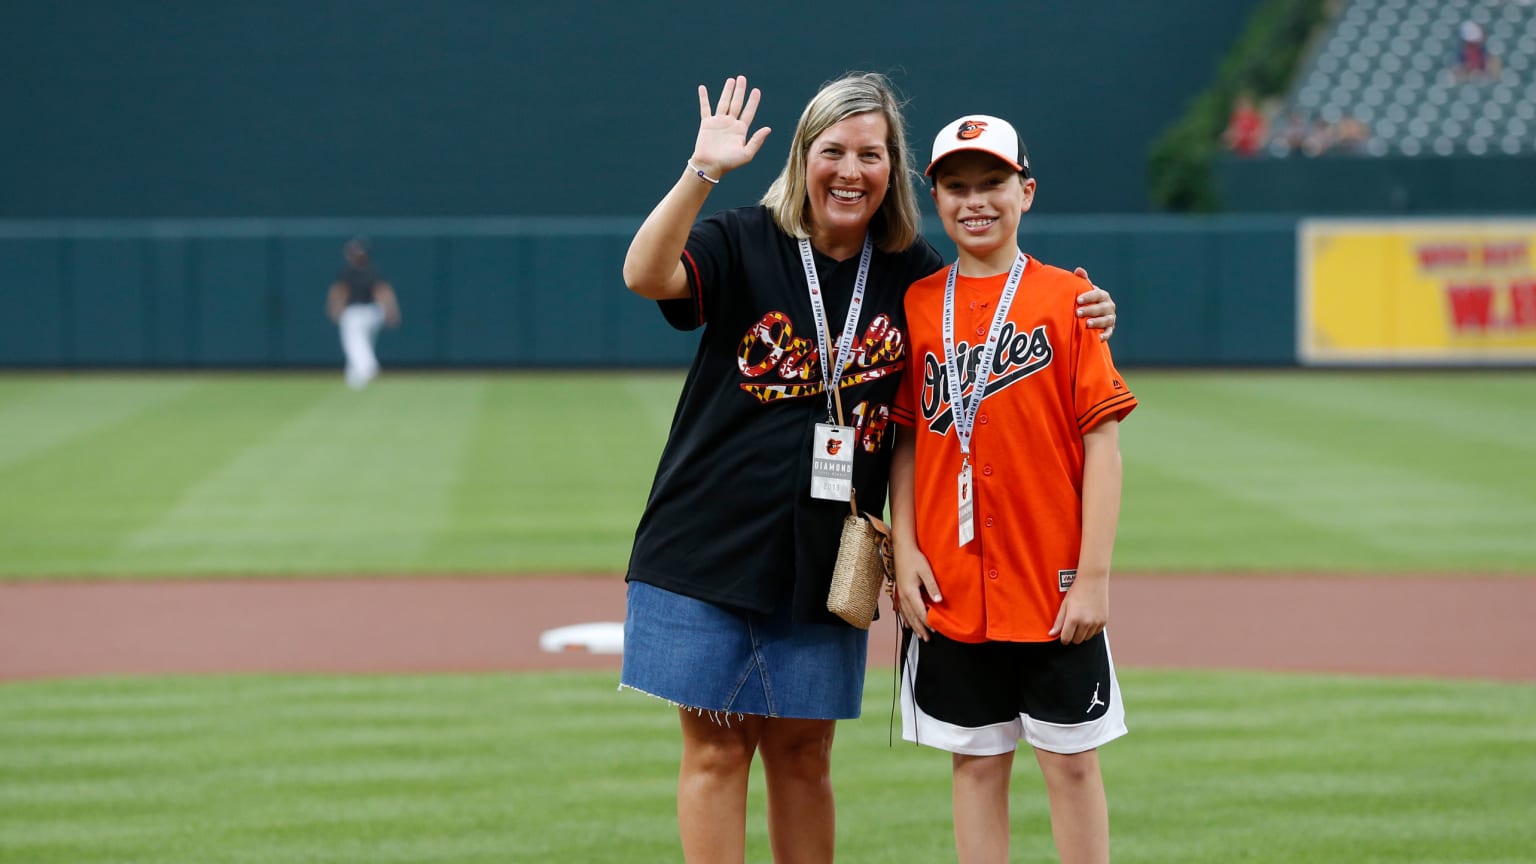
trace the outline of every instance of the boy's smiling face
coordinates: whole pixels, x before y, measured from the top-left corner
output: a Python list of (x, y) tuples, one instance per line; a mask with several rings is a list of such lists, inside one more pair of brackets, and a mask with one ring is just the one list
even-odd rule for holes
[[(1007, 271), (1018, 252), (1017, 231), (1022, 214), (1032, 205), (1036, 184), (1034, 178), (1027, 178), (995, 156), (977, 151), (959, 151), (945, 157), (934, 169), (933, 196), (939, 217), (947, 234), (956, 244), (962, 255), (962, 274), (978, 276)], [(978, 273), (964, 266), (966, 257), (980, 265)]]

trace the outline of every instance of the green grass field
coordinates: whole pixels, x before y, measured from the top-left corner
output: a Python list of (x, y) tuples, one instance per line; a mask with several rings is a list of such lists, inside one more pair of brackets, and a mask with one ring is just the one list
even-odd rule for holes
[[(362, 394), (349, 391), (330, 375), (0, 375), (0, 578), (105, 577), (176, 575), (580, 571), (622, 571), (681, 383), (680, 373), (388, 375)], [(1129, 370), (1129, 381), (1144, 403), (1122, 428), (1127, 480), (1116, 561), (1120, 570), (1327, 570), (1536, 573), (1536, 373), (1176, 373)]]
[[(673, 798), (678, 743), (673, 712), (636, 693), (615, 693), (613, 674), (588, 673), (533, 676), (187, 678), (11, 684), (0, 690), (0, 860), (41, 864), (202, 864), (564, 862), (612, 864), (678, 860)], [(1536, 795), (1536, 686), (1219, 673), (1129, 672), (1122, 681), (1134, 702), (1132, 735), (1102, 751), (1117, 861), (1168, 864), (1245, 861), (1284, 864), (1508, 864), (1531, 860), (1536, 834), (1529, 810)], [(890, 677), (872, 675), (863, 720), (840, 723), (834, 761), (839, 800), (839, 861), (953, 861), (946, 754), (889, 741)], [(1043, 785), (1027, 757), (1014, 773), (1015, 861), (1053, 860)], [(761, 776), (754, 781), (749, 816), (749, 861), (768, 861)]]
[[(366, 393), (351, 393), (331, 375), (0, 375), (0, 579), (621, 570), (671, 414), (679, 373), (388, 375)], [(103, 679), (0, 683), (0, 861), (30, 864), (289, 864), (293, 862), (627, 862), (678, 859), (673, 798), (678, 746), (675, 712), (644, 696), (614, 692), (614, 673), (409, 677), (248, 676)], [(1116, 563), (1124, 570), (1536, 573), (1536, 373), (1127, 373), (1143, 404), (1122, 429), (1127, 481)], [(1132, 735), (1103, 751), (1117, 862), (1513, 864), (1532, 860), (1536, 785), (1536, 684), (1122, 669)], [(891, 681), (871, 675), (863, 720), (840, 724), (834, 770), (839, 799), (839, 861), (952, 861), (946, 756), (887, 741)], [(1043, 788), (1026, 758), (1014, 774), (1015, 859), (1052, 859)], [(768, 861), (761, 777), (753, 783), (748, 860)]]

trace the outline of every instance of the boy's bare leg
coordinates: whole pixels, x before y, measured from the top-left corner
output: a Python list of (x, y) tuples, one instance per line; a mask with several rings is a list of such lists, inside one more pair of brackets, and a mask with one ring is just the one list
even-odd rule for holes
[(766, 718), (759, 745), (767, 788), (770, 843), (775, 864), (829, 864), (833, 859), (835, 840), (835, 814), (829, 765), (836, 721), (780, 718)]
[(1054, 838), (1061, 864), (1107, 864), (1110, 860), (1107, 802), (1096, 750), (1067, 755), (1036, 749), (1035, 753), (1043, 774), (1048, 796)]
[(678, 819), (684, 859), (689, 864), (739, 864), (745, 860), (745, 825), (747, 793), (751, 762), (761, 736), (765, 717), (732, 715), (728, 726), (717, 718), (687, 709), (679, 709), (684, 740), (678, 788)]
[(1014, 759), (1014, 752), (989, 756), (953, 755), (953, 817), (958, 861), (962, 864), (1007, 864), (1009, 844), (1009, 787)]

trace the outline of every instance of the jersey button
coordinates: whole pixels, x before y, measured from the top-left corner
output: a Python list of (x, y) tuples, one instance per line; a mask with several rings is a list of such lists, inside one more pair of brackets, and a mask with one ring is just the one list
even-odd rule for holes
[(979, 326), (975, 328), (976, 335), (981, 336), (985, 335), (986, 331), (984, 327)]
[(998, 573), (996, 569), (990, 569), (988, 572), (988, 578), (994, 580), (998, 578)]
[(992, 466), (988, 465), (983, 467), (982, 472), (984, 476), (992, 476), (993, 472)]
[(989, 516), (985, 520), (985, 526), (989, 528), (994, 526), (994, 518)]
[(974, 301), (970, 302), (969, 307), (972, 311), (977, 309), (977, 304)]
[(987, 415), (983, 414), (978, 417), (978, 421), (981, 425), (985, 425), (989, 422)]

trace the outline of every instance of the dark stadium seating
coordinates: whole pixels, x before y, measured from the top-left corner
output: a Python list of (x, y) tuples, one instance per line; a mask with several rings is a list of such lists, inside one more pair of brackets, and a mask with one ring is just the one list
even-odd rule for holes
[[(1294, 155), (1297, 143), (1286, 139), (1283, 119), (1295, 112), (1310, 123), (1319, 118), (1334, 127), (1349, 116), (1361, 122), (1367, 134), (1352, 151), (1364, 157), (1482, 155), (1526, 156), (1536, 152), (1536, 2), (1530, 0), (1350, 0), (1313, 47), (1271, 128), (1266, 151), (1275, 156)], [(1490, 74), (1463, 77), (1457, 73), (1460, 30), (1468, 22), (1474, 22), (1483, 33)]]

